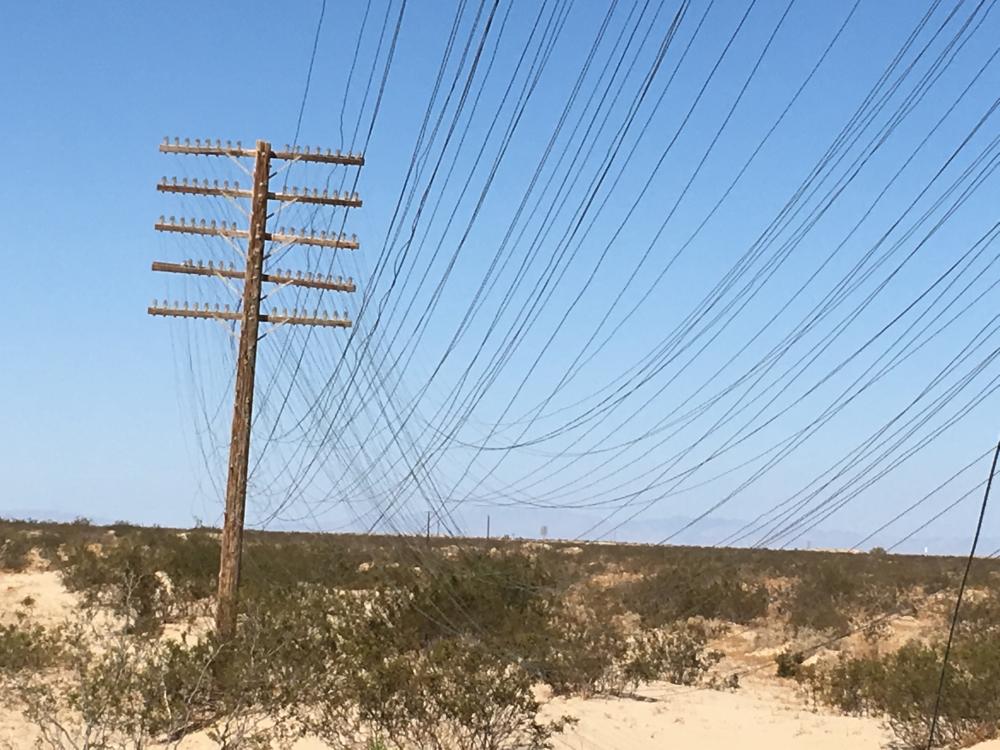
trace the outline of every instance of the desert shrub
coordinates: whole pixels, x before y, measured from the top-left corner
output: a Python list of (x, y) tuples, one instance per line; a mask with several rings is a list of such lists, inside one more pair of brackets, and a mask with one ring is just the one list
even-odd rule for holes
[(551, 622), (535, 636), (527, 661), (530, 669), (558, 695), (590, 695), (612, 692), (622, 687), (617, 679), (616, 668), (628, 657), (628, 635), (614, 618), (598, 616), (596, 612), (583, 606), (564, 606), (555, 613)]
[(411, 636), (396, 626), (408, 612), (407, 592), (357, 593), (329, 591), (326, 587), (302, 585), (286, 591), (263, 592), (246, 603), (234, 639), (222, 643), (212, 634), (195, 641), (174, 641), (118, 633), (93, 641), (90, 628), (82, 625), (66, 636), (59, 672), (21, 672), (15, 693), (27, 716), (39, 729), (48, 748), (139, 748), (175, 740), (200, 729), (223, 748), (277, 747), (310, 728), (336, 747), (353, 749), (370, 742), (371, 747), (464, 750), (541, 750), (562, 724), (539, 722), (532, 692), (533, 676), (505, 654), (471, 637), (438, 638), (424, 648), (414, 648)]
[(357, 748), (363, 739), (372, 747), (464, 750), (536, 750), (550, 746), (548, 740), (562, 723), (540, 723), (536, 718), (538, 707), (532, 692), (533, 677), (505, 652), (475, 637), (436, 637), (426, 644), (414, 640), (410, 619), (413, 615), (411, 591), (333, 592), (318, 586), (299, 586), (292, 594), (276, 592), (250, 602), (240, 628), (239, 643), (225, 646), (241, 652), (232, 665), (223, 658), (223, 694), (242, 695), (254, 681), (253, 663), (271, 661), (265, 694), (254, 699), (254, 704), (267, 706), (267, 715), (283, 717), (283, 724), (310, 730), (335, 748)]
[(29, 564), (32, 546), (25, 534), (16, 532), (6, 532), (0, 538), (0, 570), (18, 572), (25, 570)]
[(124, 535), (141, 531), (142, 527), (129, 521), (119, 520), (106, 527), (108, 530), (113, 532), (118, 535)]
[(878, 644), (887, 638), (893, 632), (888, 618), (884, 617), (880, 617), (863, 624), (861, 631), (863, 638), (870, 647), (877, 648)]
[(220, 544), (216, 536), (208, 532), (190, 531), (183, 537), (171, 534), (166, 537), (166, 543), (150, 543), (149, 548), (156, 551), (158, 569), (167, 575), (175, 592), (175, 597), (181, 601), (193, 601), (205, 599), (214, 595), (216, 591), (220, 552)]
[(957, 571), (938, 568), (919, 581), (923, 593), (930, 595), (947, 590), (954, 590), (957, 585), (958, 575)]
[(80, 543), (69, 546), (65, 551), (62, 563), (62, 579), (67, 588), (83, 593), (85, 604), (104, 606), (125, 619), (127, 631), (139, 633), (158, 632), (164, 623), (180, 614), (191, 614), (196, 603), (203, 601), (214, 593), (219, 553), (219, 541), (204, 533), (192, 533), (183, 538), (173, 533), (159, 535), (151, 541), (147, 529), (100, 546)]
[(442, 560), (424, 575), (411, 579), (407, 588), (409, 597), (407, 606), (399, 615), (397, 626), (401, 634), (409, 638), (413, 647), (429, 645), (439, 639), (465, 635), (498, 645), (513, 653), (525, 650), (524, 639), (543, 630), (554, 595), (552, 575), (538, 561), (516, 554), (493, 557), (482, 552), (470, 552), (455, 560)]
[(465, 639), (440, 642), (420, 663), (417, 675), (422, 710), (416, 717), (413, 746), (436, 748), (460, 748), (472, 750), (539, 750), (552, 746), (548, 739), (562, 727), (562, 723), (540, 723), (536, 718), (539, 705), (532, 694), (532, 677), (518, 666)]
[[(819, 700), (853, 714), (884, 715), (901, 748), (921, 748), (926, 746), (939, 683), (943, 650), (941, 646), (912, 642), (889, 655), (841, 659), (836, 665), (816, 672), (813, 678), (813, 690)], [(996, 736), (1000, 727), (1000, 698), (995, 687), (1000, 683), (1000, 637), (993, 631), (973, 637), (961, 637), (955, 641), (942, 697), (938, 730), (933, 747), (959, 748)]]
[(767, 588), (762, 584), (744, 580), (736, 570), (730, 570), (720, 566), (695, 568), (689, 565), (667, 568), (625, 586), (622, 596), (624, 607), (640, 615), (645, 625), (655, 627), (696, 616), (744, 624), (767, 614), (769, 599)]
[(859, 589), (859, 582), (840, 566), (833, 562), (826, 562), (816, 566), (807, 574), (802, 574), (794, 589), (788, 606), (790, 623), (796, 627), (806, 627), (824, 631), (843, 631), (850, 627), (850, 614), (847, 608)]
[(1000, 630), (1000, 591), (990, 590), (981, 595), (964, 602), (962, 606), (958, 627), (959, 633), (970, 637), (989, 632)]
[(97, 650), (91, 646), (80, 631), (64, 642), (64, 658), (60, 675), (31, 674), (16, 682), (14, 692), (22, 707), (24, 715), (40, 732), (40, 746), (58, 750), (82, 750), (86, 748), (143, 748), (152, 743), (157, 731), (171, 727), (176, 702), (159, 690), (163, 681), (162, 662), (151, 641), (135, 646), (121, 641)]
[(704, 622), (693, 620), (686, 623), (677, 623), (669, 628), (642, 631), (635, 639), (623, 667), (625, 680), (633, 692), (641, 683), (661, 679), (679, 685), (691, 686), (700, 683), (707, 674), (725, 656), (722, 652), (708, 648), (708, 641), (712, 634)]
[[(897, 610), (904, 604), (904, 584), (893, 576), (887, 575), (881, 579), (869, 572), (855, 570), (842, 560), (828, 559), (819, 562), (812, 567), (800, 569), (797, 581), (786, 604), (790, 624), (797, 628), (808, 628), (829, 632), (846, 632), (854, 622)], [(882, 559), (877, 555), (872, 559), (877, 564)]]
[(800, 651), (793, 651), (785, 650), (775, 655), (775, 661), (777, 666), (776, 673), (777, 676), (786, 679), (799, 677), (806, 657), (804, 653)]
[(57, 636), (38, 625), (31, 625), (23, 623), (0, 625), (0, 677), (24, 670), (39, 671), (51, 665), (56, 659), (59, 653), (59, 644)]
[(328, 669), (331, 640), (328, 636), (334, 621), (328, 616), (330, 597), (312, 592), (294, 592), (278, 600), (259, 602), (241, 621), (235, 639), (222, 643), (213, 634), (193, 642), (109, 634), (95, 641), (89, 627), (79, 625), (63, 639), (59, 674), (27, 673), (14, 682), (14, 691), (28, 719), (38, 727), (45, 745), (51, 748), (143, 748), (155, 743), (177, 740), (194, 730), (202, 730), (222, 748), (265, 748), (278, 746), (299, 729), (303, 687), (315, 683)]
[[(1000, 725), (1000, 695), (996, 689), (1000, 681), (1000, 639), (994, 634), (988, 637), (964, 638), (954, 644), (941, 703), (941, 713), (935, 745), (945, 747), (964, 747), (996, 736)], [(940, 676), (942, 648), (912, 643), (886, 659), (885, 666), (886, 677), (879, 690), (878, 701), (886, 714), (893, 732), (905, 747), (923, 747), (929, 733), (929, 724)]]
[(697, 620), (673, 623), (665, 628), (631, 628), (625, 619), (578, 604), (559, 608), (525, 664), (558, 695), (633, 694), (642, 683), (663, 679), (675, 684), (692, 685), (702, 681), (722, 657), (722, 653), (707, 648), (713, 632), (704, 622)]
[(240, 693), (213, 679), (213, 664), (218, 655), (210, 642), (189, 646), (171, 642), (120, 640), (96, 649), (82, 639), (70, 644), (63, 672), (58, 677), (40, 678), (19, 682), (17, 694), (27, 719), (39, 729), (43, 746), (58, 750), (82, 750), (93, 748), (132, 750), (175, 741), (194, 730), (203, 729), (219, 748), (271, 748), (284, 737), (285, 723), (275, 720), (267, 689), (272, 685), (266, 672), (278, 662), (258, 668), (241, 687)]
[[(354, 588), (362, 584), (362, 576), (357, 572), (358, 565), (364, 561), (364, 555), (330, 541), (263, 542), (258, 540), (247, 542), (244, 553), (244, 574), (240, 583), (244, 585), (245, 595), (251, 598), (259, 594), (266, 595), (270, 590), (303, 584), (321, 584), (329, 587)], [(218, 561), (216, 552), (215, 568)]]
[(159, 631), (167, 618), (169, 610), (168, 589), (165, 581), (158, 573), (156, 556), (143, 546), (124, 540), (102, 550), (86, 545), (77, 545), (67, 551), (62, 576), (67, 589), (81, 592), (86, 606), (104, 606), (125, 620), (126, 632), (145, 633)]
[(834, 706), (847, 713), (857, 715), (879, 715), (883, 709), (881, 697), (884, 695), (887, 675), (885, 665), (879, 658), (850, 658), (842, 656), (834, 665), (821, 669), (813, 669), (796, 675), (808, 683), (809, 689), (816, 701)]
[(60, 550), (63, 542), (60, 534), (44, 529), (25, 529), (13, 532), (18, 538), (19, 557), (22, 571), (30, 560), (30, 551), (34, 551), (42, 559), (51, 564), (58, 562)]
[[(562, 729), (563, 721), (542, 723), (536, 718), (539, 706), (532, 693), (532, 678), (524, 669), (495, 654), (473, 639), (458, 638), (438, 641), (426, 651), (388, 654), (364, 670), (354, 670), (348, 690), (356, 710), (347, 718), (343, 702), (321, 704), (312, 728), (319, 737), (335, 748), (355, 748), (359, 736), (368, 738), (370, 747), (402, 749), (415, 747), (437, 750), (538, 750), (551, 747), (550, 737)], [(344, 726), (352, 727), (351, 736), (345, 737)]]

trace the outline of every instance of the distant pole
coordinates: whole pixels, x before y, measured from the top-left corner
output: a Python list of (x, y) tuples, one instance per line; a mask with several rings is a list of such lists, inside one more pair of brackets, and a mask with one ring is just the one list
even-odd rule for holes
[(428, 543), (430, 542), (431, 532), (431, 511), (427, 510), (426, 531), (426, 538)]
[(490, 516), (488, 513), (486, 520), (486, 540), (489, 541), (490, 539)]

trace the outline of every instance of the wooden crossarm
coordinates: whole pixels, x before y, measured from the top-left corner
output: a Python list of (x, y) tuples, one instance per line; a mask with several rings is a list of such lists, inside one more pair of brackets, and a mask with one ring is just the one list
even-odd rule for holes
[[(239, 320), (243, 317), (241, 311), (207, 309), (207, 305), (204, 309), (183, 308), (156, 304), (149, 306), (147, 310), (148, 314), (155, 316), (231, 320)], [(259, 315), (259, 321), (275, 324), (281, 324), (344, 328), (351, 327), (352, 323), (349, 319), (341, 317), (320, 317), (295, 314), (289, 315), (273, 313)]]
[[(356, 286), (353, 279), (344, 280), (339, 277), (322, 276), (311, 274), (303, 276), (293, 274), (289, 272), (262, 273), (262, 281), (277, 284), (284, 284), (326, 290), (352, 293), (356, 291)], [(192, 262), (180, 263), (174, 263), (155, 261), (152, 265), (152, 271), (211, 276), (217, 276), (241, 280), (245, 278), (245, 272), (241, 270), (229, 269), (219, 266), (207, 266), (203, 264), (196, 265)]]

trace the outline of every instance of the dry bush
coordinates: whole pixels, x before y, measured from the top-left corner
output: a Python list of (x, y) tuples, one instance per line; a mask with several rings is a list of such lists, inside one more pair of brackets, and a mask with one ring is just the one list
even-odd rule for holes
[(64, 640), (62, 656), (57, 670), (23, 674), (14, 683), (13, 693), (23, 707), (24, 715), (37, 729), (40, 735), (38, 746), (52, 750), (71, 750), (144, 748), (153, 743), (159, 733), (170, 731), (177, 704), (166, 687), (172, 680), (159, 647), (149, 642), (133, 644), (120, 640), (95, 648), (78, 628)]
[[(870, 620), (881, 614), (896, 612), (909, 603), (909, 595), (905, 582), (895, 575), (896, 568), (889, 567), (880, 577), (869, 571), (860, 571), (846, 558), (822, 560), (810, 568), (800, 570), (797, 581), (784, 605), (791, 625), (796, 629), (807, 628), (823, 632), (841, 632), (849, 630), (855, 622)], [(878, 563), (882, 557), (853, 556)]]
[[(658, 629), (641, 631), (634, 640), (627, 660), (623, 666), (623, 675), (630, 690), (634, 692), (640, 684), (656, 680), (665, 680), (673, 684), (690, 686), (701, 683), (724, 656), (722, 652), (708, 648), (708, 641), (714, 634), (704, 621), (691, 620), (686, 623), (676, 623), (668, 629)], [(735, 687), (736, 683), (729, 679), (724, 684), (728, 687)]]
[(7, 531), (0, 534), (0, 570), (14, 572), (21, 572), (29, 566), (32, 546), (25, 532)]
[(42, 746), (56, 750), (82, 750), (92, 748), (139, 748), (161, 743), (174, 744), (192, 731), (202, 731), (221, 748), (268, 748), (286, 745), (301, 728), (300, 690), (323, 674), (327, 666), (328, 598), (292, 592), (289, 596), (256, 605), (241, 622), (236, 638), (224, 644), (211, 635), (199, 640), (170, 641), (120, 632), (97, 632), (87, 623), (78, 623), (61, 635), (59, 659), (34, 670), (20, 670), (11, 681), (11, 692), (22, 706), (26, 717), (40, 730)]
[[(926, 746), (940, 678), (943, 646), (911, 642), (893, 654), (852, 658), (842, 657), (835, 665), (809, 673), (806, 679), (816, 700), (851, 714), (885, 716), (900, 749), (922, 748)], [(961, 748), (997, 736), (1000, 726), (1000, 694), (996, 691), (1000, 680), (1000, 635), (996, 631), (958, 637), (954, 645), (940, 708), (940, 719), (933, 747)]]
[(656, 627), (693, 617), (723, 620), (732, 623), (745, 624), (767, 615), (769, 600), (768, 589), (761, 583), (745, 579), (738, 571), (719, 564), (696, 568), (690, 565), (670, 567), (644, 577), (623, 587), (622, 602), (627, 609), (638, 614), (646, 625)]
[(66, 548), (60, 566), (63, 581), (67, 588), (82, 594), (85, 605), (104, 607), (124, 619), (128, 632), (154, 634), (160, 632), (165, 623), (184, 615), (189, 616), (200, 611), (197, 605), (205, 602), (214, 593), (219, 551), (218, 541), (203, 533), (193, 533), (184, 537), (141, 530), (97, 548), (91, 544), (74, 544)]
[(542, 750), (562, 723), (539, 723), (530, 676), (524, 669), (472, 638), (443, 638), (423, 649), (412, 649), (406, 631), (396, 629), (409, 597), (397, 594), (363, 597), (334, 593), (318, 587), (301, 587), (289, 592), (258, 597), (248, 604), (234, 640), (223, 644), (210, 636), (195, 642), (175, 642), (117, 632), (97, 639), (81, 624), (63, 638), (60, 659), (49, 669), (39, 663), (17, 672), (12, 691), (41, 734), (43, 746), (54, 750), (82, 750), (86, 748), (143, 748), (155, 743), (175, 743), (191, 732), (202, 731), (221, 748), (281, 747), (311, 729), (337, 747), (354, 748), (366, 740), (381, 742), (384, 747), (429, 748), (436, 750)]
[(594, 610), (582, 604), (560, 607), (529, 662), (533, 670), (558, 695), (634, 695), (640, 684), (662, 679), (679, 685), (692, 685), (706, 680), (710, 671), (722, 658), (722, 653), (708, 648), (708, 642), (716, 633), (703, 621), (697, 619), (674, 623), (664, 628), (629, 628), (625, 617), (609, 617), (607, 612)]
[(37, 672), (49, 667), (56, 659), (59, 653), (60, 641), (58, 635), (38, 625), (29, 625), (22, 621), (17, 624), (0, 625), (0, 687), (5, 679), (22, 671)]
[(806, 657), (804, 652), (800, 651), (795, 651), (786, 649), (775, 655), (776, 671), (776, 676), (787, 679), (790, 678), (799, 678), (802, 673), (803, 667)]
[(540, 722), (537, 718), (539, 706), (532, 693), (532, 678), (526, 671), (500, 657), (473, 640), (463, 638), (443, 640), (423, 652), (393, 653), (372, 660), (350, 674), (328, 672), (324, 689), (328, 700), (315, 702), (309, 729), (333, 748), (348, 750), (359, 747), (359, 738), (367, 741), (369, 747), (403, 750), (541, 750), (551, 747), (551, 736), (562, 729), (566, 721)]
[(427, 561), (427, 574), (409, 581), (405, 587), (410, 597), (406, 610), (400, 613), (399, 627), (411, 637), (413, 646), (425, 646), (439, 639), (464, 635), (497, 644), (509, 650), (518, 651), (518, 643), (527, 633), (540, 632), (557, 597), (557, 589), (551, 568), (538, 559), (517, 554), (491, 555), (473, 550), (464, 552), (459, 558)]
[(582, 605), (560, 607), (543, 630), (537, 633), (529, 651), (527, 662), (534, 673), (558, 695), (591, 695), (624, 691), (618, 668), (627, 659), (629, 647), (629, 634), (616, 618), (596, 615), (594, 611)]

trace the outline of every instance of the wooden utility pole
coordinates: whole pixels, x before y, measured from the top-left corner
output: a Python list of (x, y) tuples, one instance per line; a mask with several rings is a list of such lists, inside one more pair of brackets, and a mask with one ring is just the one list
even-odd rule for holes
[(243, 537), (256, 359), (267, 213), (270, 164), (270, 144), (258, 140), (256, 148), (246, 264), (242, 300), (242, 315), (236, 371), (234, 405), (221, 547), (216, 618), (216, 631), (224, 638), (230, 638), (235, 633), (237, 598)]
[(252, 157), (254, 161), (252, 190), (247, 191), (235, 186), (172, 180), (163, 180), (158, 187), (161, 192), (219, 196), (250, 200), (249, 224), (247, 230), (214, 222), (159, 219), (156, 230), (247, 239), (243, 270), (189, 261), (180, 264), (153, 262), (153, 271), (219, 276), (223, 279), (242, 279), (243, 287), (239, 310), (204, 308), (155, 303), (147, 309), (150, 315), (207, 318), (240, 321), (240, 330), (223, 531), (222, 535), (215, 630), (224, 640), (234, 636), (236, 629), (251, 433), (256, 356), (260, 323), (347, 327), (352, 324), (345, 316), (309, 315), (304, 311), (260, 314), (263, 282), (335, 291), (354, 292), (353, 280), (322, 278), (313, 274), (265, 273), (266, 243), (303, 244), (356, 250), (358, 239), (296, 230), (268, 233), (267, 226), (269, 200), (350, 207), (361, 207), (359, 196), (295, 189), (280, 193), (270, 191), (271, 159), (320, 162), (361, 167), (364, 156), (303, 148), (274, 152), (267, 141), (257, 141), (256, 149), (243, 149), (241, 145), (195, 141), (194, 145), (166, 139), (160, 147), (162, 152), (211, 156)]

